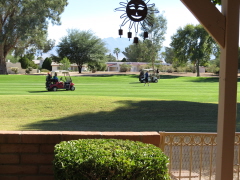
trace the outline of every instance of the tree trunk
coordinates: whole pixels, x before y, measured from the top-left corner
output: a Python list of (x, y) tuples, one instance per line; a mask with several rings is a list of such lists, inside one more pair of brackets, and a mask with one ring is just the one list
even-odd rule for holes
[(198, 77), (200, 77), (199, 66), (199, 60), (197, 60), (196, 63), (197, 76)]
[(0, 58), (0, 74), (8, 74), (7, 71), (5, 58)]
[(82, 71), (82, 65), (78, 65), (78, 70), (80, 74)]
[(152, 60), (152, 65), (153, 71), (155, 67), (154, 66), (155, 62), (156, 61)]
[(7, 71), (6, 62), (5, 58), (4, 53), (3, 45), (0, 44), (0, 74), (8, 74)]

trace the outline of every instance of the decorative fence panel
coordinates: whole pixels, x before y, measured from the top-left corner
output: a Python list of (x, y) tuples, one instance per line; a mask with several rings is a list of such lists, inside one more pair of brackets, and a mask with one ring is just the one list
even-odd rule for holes
[[(170, 159), (169, 169), (172, 180), (211, 180), (215, 179), (216, 167), (216, 161), (217, 133), (180, 133), (160, 132), (161, 140), (161, 148)], [(235, 140), (234, 165), (234, 180), (240, 180), (239, 175), (240, 151), (240, 133), (236, 133)]]

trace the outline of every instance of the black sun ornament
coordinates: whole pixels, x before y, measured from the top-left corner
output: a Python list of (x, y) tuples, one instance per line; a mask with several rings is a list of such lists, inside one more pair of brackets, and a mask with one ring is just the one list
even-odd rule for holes
[(121, 28), (129, 22), (129, 30), (128, 35), (129, 41), (131, 37), (132, 39), (132, 34), (131, 30), (133, 26), (135, 30), (136, 37), (134, 37), (134, 43), (138, 44), (138, 38), (137, 36), (139, 24), (143, 27), (144, 31), (144, 41), (147, 37), (148, 39), (148, 33), (146, 30), (146, 25), (151, 26), (153, 26), (153, 20), (154, 20), (152, 16), (153, 13), (157, 13), (160, 11), (154, 10), (154, 8), (155, 4), (148, 4), (150, 0), (148, 0), (146, 3), (146, 0), (127, 0), (127, 3), (122, 2), (118, 3), (123, 7), (116, 8), (115, 11), (122, 11), (126, 12), (119, 17), (124, 20), (120, 26), (119, 32), (120, 38), (123, 34), (123, 29)]

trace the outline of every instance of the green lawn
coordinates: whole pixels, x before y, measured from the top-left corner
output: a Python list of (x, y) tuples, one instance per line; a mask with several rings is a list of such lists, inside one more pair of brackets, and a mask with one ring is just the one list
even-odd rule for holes
[[(70, 131), (155, 131), (216, 132), (217, 122), (218, 82), (218, 78), (194, 77), (183, 77), (163, 75), (158, 83), (151, 83), (149, 87), (139, 83), (136, 75), (90, 76), (84, 76), (72, 77), (76, 87), (76, 91), (66, 91), (60, 90), (56, 92), (49, 92), (45, 90), (45, 76), (31, 75), (0, 75), (0, 101), (1, 105), (0, 114), (1, 119), (0, 130), (17, 130)], [(240, 130), (239, 124), (236, 130)], [(237, 101), (240, 102), (240, 96)]]

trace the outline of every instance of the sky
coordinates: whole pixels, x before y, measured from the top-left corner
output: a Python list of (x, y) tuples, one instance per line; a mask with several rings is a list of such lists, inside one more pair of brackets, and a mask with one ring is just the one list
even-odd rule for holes
[[(114, 11), (115, 8), (122, 7), (118, 4), (121, 2), (127, 2), (127, 0), (84, 0), (68, 0), (69, 4), (65, 9), (61, 16), (61, 26), (53, 25), (55, 26), (50, 25), (48, 35), (48, 39), (55, 39), (57, 45), (62, 36), (67, 36), (67, 29), (91, 30), (100, 38), (105, 38), (112, 37), (116, 38), (119, 37), (118, 32), (119, 27), (123, 20), (119, 17), (125, 12)], [(148, 4), (154, 3), (155, 5), (167, 20), (167, 32), (165, 36), (165, 40), (162, 46), (169, 46), (171, 40), (171, 36), (176, 33), (176, 32), (179, 27), (183, 27), (188, 24), (200, 24), (196, 19), (180, 0), (150, 0)], [(123, 26), (123, 31), (125, 32), (124, 37), (126, 36), (126, 32), (128, 32), (128, 25)]]

